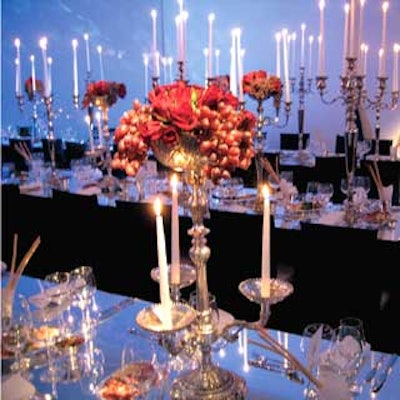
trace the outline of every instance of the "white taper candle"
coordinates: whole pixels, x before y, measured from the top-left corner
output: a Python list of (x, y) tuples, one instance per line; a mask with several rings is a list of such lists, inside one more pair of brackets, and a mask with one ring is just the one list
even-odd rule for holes
[(32, 86), (32, 90), (35, 95), (36, 89), (36, 78), (35, 63), (35, 59), (34, 55), (32, 55), (30, 56), (31, 66), (31, 72)]
[(78, 73), (77, 54), (77, 49), (78, 43), (77, 39), (73, 39), (72, 41), (73, 57), (73, 94), (74, 96), (78, 96)]
[(262, 242), (262, 256), (261, 279), (261, 298), (270, 298), (270, 204), (269, 191), (266, 185), (263, 188), (263, 195), (264, 199), (263, 204), (263, 219)]
[(213, 56), (214, 52), (213, 47), (213, 25), (215, 18), (215, 14), (211, 12), (208, 16), (209, 31), (208, 44), (208, 50), (209, 54), (208, 59), (208, 78), (212, 78), (214, 76), (213, 71)]
[(172, 203), (171, 216), (171, 283), (176, 284), (180, 284), (180, 252), (179, 229), (179, 223), (178, 200), (178, 178), (175, 173), (171, 178)]

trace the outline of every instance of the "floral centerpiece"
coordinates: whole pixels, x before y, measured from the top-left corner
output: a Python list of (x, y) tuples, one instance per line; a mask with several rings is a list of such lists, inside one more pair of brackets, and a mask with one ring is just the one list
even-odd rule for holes
[(35, 92), (39, 93), (40, 96), (42, 97), (44, 93), (44, 86), (42, 81), (38, 79), (35, 79), (35, 91), (33, 89), (33, 81), (32, 77), (30, 77), (25, 81), (24, 86), (24, 88), (29, 100), (29, 101), (33, 101), (34, 99)]
[(262, 70), (258, 70), (247, 73), (243, 77), (243, 92), (248, 95), (252, 98), (260, 102), (261, 102), (273, 96), (274, 104), (274, 108), (279, 108), (281, 98), (282, 94), (282, 83), (279, 77), (273, 75), (269, 75), (266, 71)]
[(101, 80), (96, 82), (92, 82), (88, 84), (82, 103), (82, 108), (86, 108), (92, 103), (94, 104), (97, 98), (101, 97), (105, 97), (105, 101), (109, 107), (116, 103), (118, 98), (124, 98), (126, 95), (126, 86), (122, 83), (118, 83), (114, 81), (109, 81)]
[(114, 169), (123, 169), (128, 176), (135, 176), (148, 155), (149, 149), (156, 150), (160, 145), (172, 149), (188, 138), (195, 141), (198, 146), (198, 153), (207, 159), (204, 168), (207, 177), (216, 182), (221, 178), (228, 178), (236, 168), (246, 169), (251, 165), (251, 160), (255, 153), (253, 141), (256, 119), (253, 113), (240, 107), (238, 99), (229, 92), (216, 84), (211, 84), (208, 88), (182, 81), (178, 81), (172, 84), (157, 86), (148, 95), (149, 104), (142, 104), (135, 99), (132, 108), (123, 114), (115, 131), (114, 139), (117, 144), (117, 151), (114, 155), (112, 165)]

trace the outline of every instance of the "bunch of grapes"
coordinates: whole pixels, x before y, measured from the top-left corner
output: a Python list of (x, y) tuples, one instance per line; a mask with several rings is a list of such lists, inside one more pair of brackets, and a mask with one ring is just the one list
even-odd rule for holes
[(213, 182), (217, 182), (222, 178), (229, 178), (232, 172), (237, 168), (248, 169), (255, 154), (254, 143), (254, 130), (251, 125), (248, 130), (243, 130), (241, 126), (242, 122), (242, 115), (230, 105), (226, 105), (221, 102), (218, 106), (218, 111), (211, 110), (207, 107), (202, 107), (198, 109), (200, 125), (204, 132), (211, 132), (201, 142), (199, 147), (201, 154), (207, 156), (209, 163), (205, 166), (207, 175)]

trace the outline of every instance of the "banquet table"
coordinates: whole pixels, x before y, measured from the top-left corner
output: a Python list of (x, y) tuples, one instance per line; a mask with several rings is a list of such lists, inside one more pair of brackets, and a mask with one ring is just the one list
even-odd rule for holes
[[(110, 318), (97, 326), (94, 342), (95, 348), (104, 354), (104, 372), (94, 379), (92, 372), (85, 372), (79, 380), (73, 382), (53, 383), (46, 383), (41, 381), (40, 376), (42, 368), (32, 369), (31, 380), (38, 393), (56, 393), (59, 400), (74, 399), (86, 399), (97, 398), (89, 389), (89, 383), (96, 385), (120, 367), (121, 359), (121, 351), (126, 341), (141, 341), (140, 336), (129, 333), (129, 328), (136, 327), (136, 314), (151, 303), (135, 298), (132, 305), (116, 313)], [(306, 383), (300, 384), (289, 379), (284, 374), (268, 371), (250, 366), (245, 362), (254, 357), (254, 353), (263, 354), (270, 358), (279, 359), (279, 356), (252, 344), (244, 345), (245, 342), (238, 341), (227, 345), (222, 351), (213, 352), (213, 362), (218, 365), (235, 373), (245, 379), (248, 392), (246, 398), (253, 400), (264, 399), (297, 400), (302, 398)], [(396, 362), (384, 386), (377, 394), (371, 395), (370, 390), (370, 384), (363, 384), (361, 393), (356, 399), (398, 400), (400, 391), (400, 363)], [(295, 356), (304, 363), (304, 357), (300, 350), (300, 336), (286, 332), (269, 329), (273, 337), (281, 342)], [(127, 297), (97, 289), (95, 296), (95, 301), (100, 311), (118, 303)], [(17, 286), (18, 292), (26, 296), (34, 295), (38, 290), (38, 284), (37, 279), (24, 275)], [(361, 383), (367, 371), (380, 355), (372, 351), (359, 375)], [(261, 341), (256, 332), (248, 330), (248, 338)], [(2, 286), (8, 278), (6, 273), (2, 277)], [(3, 389), (5, 380), (10, 377), (6, 374), (3, 378)], [(7, 400), (6, 394), (2, 392), (4, 400)], [(167, 399), (169, 397), (167, 393), (163, 398)], [(169, 382), (175, 377), (173, 375)]]

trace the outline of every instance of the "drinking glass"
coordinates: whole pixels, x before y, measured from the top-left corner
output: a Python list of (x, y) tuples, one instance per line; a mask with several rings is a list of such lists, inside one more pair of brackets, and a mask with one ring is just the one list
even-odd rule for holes
[(309, 181), (306, 186), (306, 194), (305, 192), (306, 198), (306, 202), (314, 204), (316, 201), (318, 197), (318, 190), (319, 182), (313, 181)]
[(162, 396), (165, 389), (165, 384), (168, 378), (168, 355), (164, 349), (153, 341), (144, 337), (140, 337), (135, 335), (134, 338), (124, 345), (121, 354), (121, 376), (124, 381), (131, 386), (132, 398), (143, 400), (157, 398), (156, 396)]
[(322, 207), (326, 207), (330, 201), (334, 193), (334, 188), (332, 183), (326, 182), (320, 182), (319, 184), (318, 182), (317, 192), (318, 200), (319, 202)]

